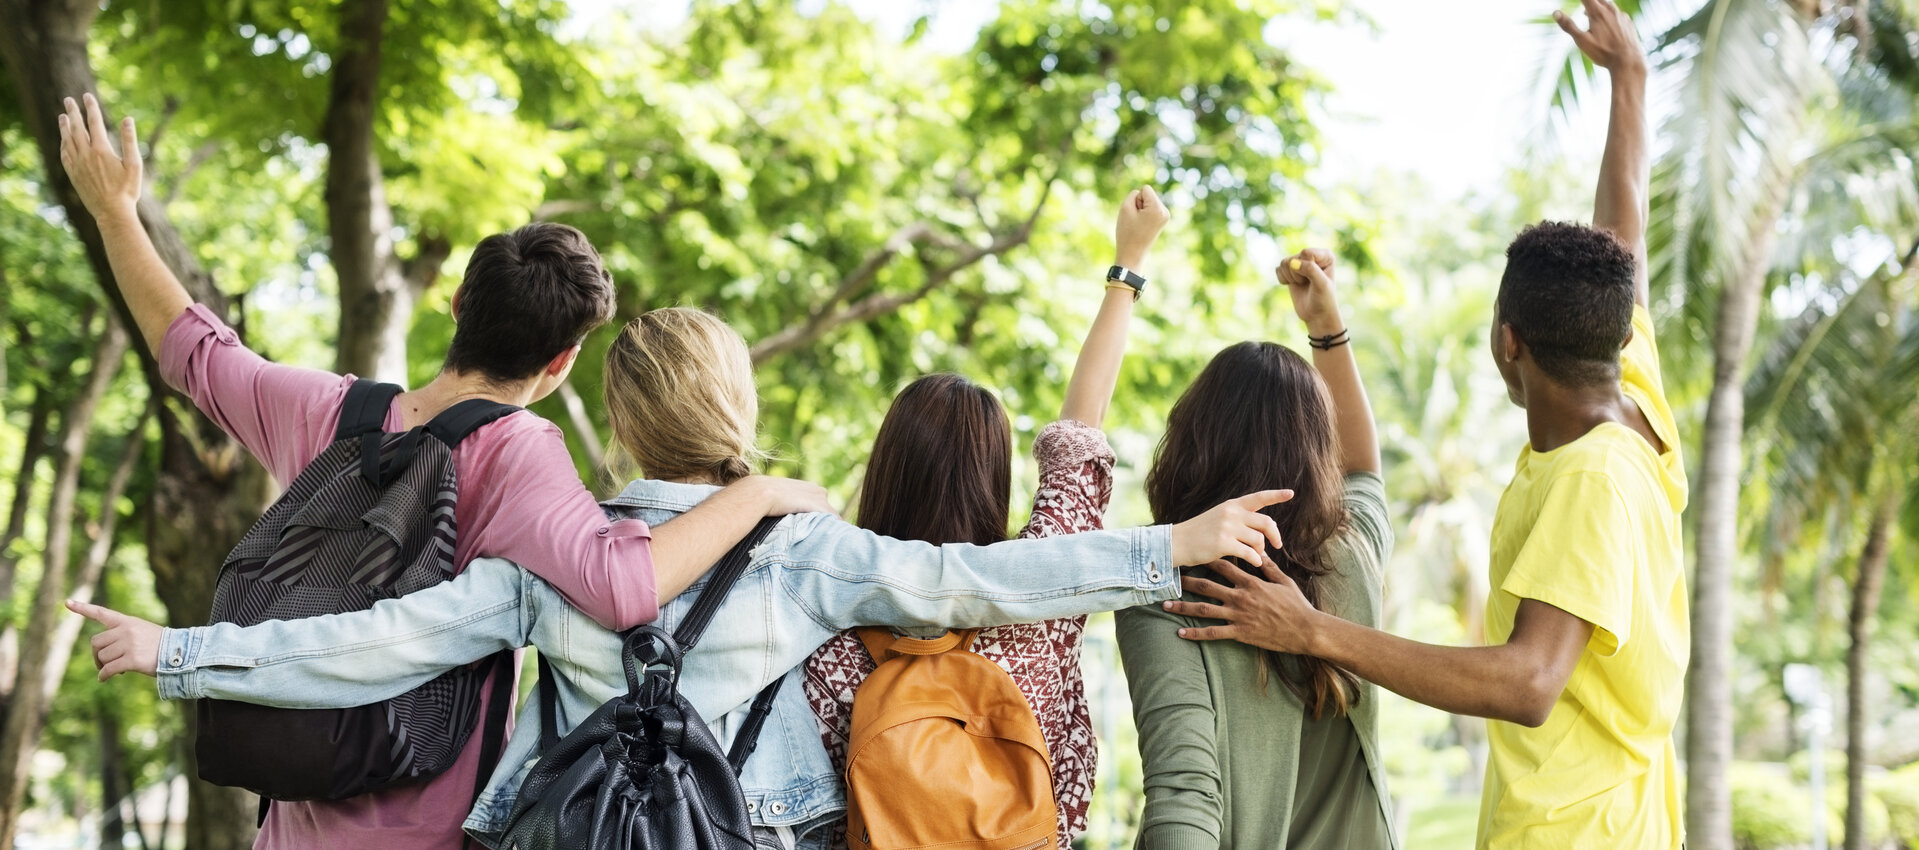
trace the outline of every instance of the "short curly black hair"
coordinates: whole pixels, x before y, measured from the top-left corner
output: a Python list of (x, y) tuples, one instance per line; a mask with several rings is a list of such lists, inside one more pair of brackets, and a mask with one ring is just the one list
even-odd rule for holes
[(1555, 381), (1575, 388), (1618, 381), (1620, 353), (1630, 335), (1634, 300), (1634, 256), (1628, 247), (1610, 233), (1579, 224), (1547, 221), (1525, 227), (1507, 249), (1507, 261), (1496, 302), (1498, 321), (1507, 324), (1528, 348), (1542, 372)]

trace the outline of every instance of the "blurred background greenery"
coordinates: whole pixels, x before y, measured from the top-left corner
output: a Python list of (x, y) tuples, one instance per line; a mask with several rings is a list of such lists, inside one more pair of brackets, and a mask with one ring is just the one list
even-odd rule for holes
[[(1386, 0), (600, 2), (432, 0), (0, 0), (0, 405), (7, 522), (0, 540), (0, 837), (22, 846), (246, 847), (251, 839), (252, 801), (193, 781), (188, 727), (143, 678), (98, 685), (62, 597), (85, 594), (178, 625), (202, 621), (218, 557), (271, 496), (263, 475), (177, 397), (156, 395), (152, 360), (119, 330), (123, 314), (91, 229), (47, 152), (58, 97), (97, 89), (112, 115), (136, 115), (149, 150), (150, 226), (181, 278), (271, 358), (421, 383), (452, 332), (445, 305), (476, 239), (538, 217), (580, 226), (602, 250), (619, 284), (621, 319), (670, 303), (713, 309), (753, 341), (773, 471), (815, 479), (849, 503), (878, 419), (898, 385), (926, 371), (956, 370), (997, 389), (1023, 445), (1056, 413), (1111, 250), (1112, 203), (1134, 185), (1158, 186), (1176, 217), (1154, 255), (1109, 427), (1122, 464), (1111, 524), (1146, 522), (1139, 484), (1169, 404), (1211, 352), (1239, 338), (1300, 339), (1269, 269), (1284, 248), (1333, 247), (1358, 353), (1380, 424), (1399, 542), (1387, 581), (1387, 627), (1435, 643), (1479, 641), (1490, 516), (1526, 431), (1483, 351), (1503, 246), (1525, 222), (1588, 217), (1604, 89), (1543, 18), (1553, 1), (1439, 4)], [(1669, 383), (1693, 467), (1695, 649), (1681, 749), (1687, 758), (1691, 847), (1805, 847), (1816, 815), (1852, 847), (1919, 847), (1919, 180), (1914, 170), (1919, 4), (1913, 0), (1649, 0), (1628, 3), (1653, 54), (1656, 152), (1651, 267)], [(1483, 721), (1450, 717), (1386, 694), (1381, 743), (1407, 848), (1470, 847), (1485, 746)], [(1085, 658), (1103, 756), (1087, 849), (1127, 846), (1141, 805), (1138, 759), (1108, 618), (1095, 618)], [(564, 392), (534, 408), (567, 430), (582, 473), (604, 492), (622, 475), (600, 408), (600, 332)], [(1826, 801), (1810, 798), (1807, 709), (1785, 697), (1787, 663), (1821, 668), (1833, 700)], [(1035, 470), (1023, 461), (1015, 500), (1029, 499)]]

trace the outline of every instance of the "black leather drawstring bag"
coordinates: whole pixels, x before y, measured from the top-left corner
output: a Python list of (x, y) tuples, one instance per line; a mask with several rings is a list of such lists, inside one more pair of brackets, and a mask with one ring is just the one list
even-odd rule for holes
[(730, 753), (722, 750), (704, 720), (677, 689), (683, 661), (746, 566), (751, 552), (778, 521), (767, 517), (718, 564), (687, 617), (671, 635), (652, 625), (625, 632), (622, 653), (628, 693), (608, 701), (562, 739), (557, 739), (557, 698), (551, 673), (542, 657), (539, 686), (543, 726), (542, 757), (524, 781), (498, 847), (512, 850), (753, 850), (752, 826), (736, 775), (751, 752), (783, 678), (770, 684), (756, 697)]

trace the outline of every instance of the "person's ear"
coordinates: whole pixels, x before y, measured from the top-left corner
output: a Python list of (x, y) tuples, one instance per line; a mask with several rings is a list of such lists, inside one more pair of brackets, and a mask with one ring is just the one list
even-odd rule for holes
[(1501, 322), (1498, 328), (1498, 351), (1501, 359), (1508, 363), (1515, 363), (1526, 353), (1524, 343), (1513, 330), (1509, 324)]
[(461, 299), (463, 292), (463, 287), (457, 288), (450, 301), (449, 308), (449, 312), (455, 323), (458, 324)]
[(572, 367), (581, 351), (581, 346), (577, 344), (561, 352), (552, 359), (544, 370), (545, 375), (557, 377), (565, 375)]
[(1622, 341), (1621, 350), (1629, 346), (1634, 338), (1635, 330), (1629, 327), (1627, 337)]

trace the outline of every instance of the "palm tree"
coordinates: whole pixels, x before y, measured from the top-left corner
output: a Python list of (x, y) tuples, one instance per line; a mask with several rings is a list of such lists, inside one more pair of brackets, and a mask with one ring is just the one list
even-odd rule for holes
[(1889, 561), (1890, 544), (1901, 507), (1919, 510), (1919, 481), (1911, 473), (1912, 458), (1919, 453), (1919, 394), (1898, 390), (1919, 384), (1919, 242), (1899, 260), (1862, 282), (1835, 303), (1816, 305), (1779, 335), (1748, 383), (1747, 396), (1757, 414), (1749, 425), (1769, 482), (1765, 526), (1801, 539), (1771, 542), (1814, 544), (1832, 528), (1848, 530), (1860, 538), (1848, 617), (1847, 681), (1848, 806), (1846, 820), (1846, 848), (1853, 850), (1866, 846), (1865, 807), (1866, 730), (1872, 705), (1866, 695), (1868, 653)]

